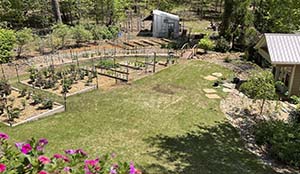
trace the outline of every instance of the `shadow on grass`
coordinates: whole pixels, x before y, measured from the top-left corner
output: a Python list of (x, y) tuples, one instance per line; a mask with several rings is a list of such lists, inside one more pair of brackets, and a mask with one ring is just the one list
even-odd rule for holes
[[(213, 127), (198, 125), (196, 130), (187, 133), (183, 135), (179, 135), (174, 137), (159, 135), (144, 140), (157, 150), (153, 152), (149, 152), (150, 156), (154, 157), (162, 163), (158, 164), (152, 164), (144, 167), (146, 171), (155, 171), (161, 173), (172, 173), (195, 174), (233, 174), (237, 173), (242, 174), (256, 174), (260, 173), (265, 174), (275, 173), (274, 171), (260, 163), (256, 157), (243, 148), (243, 144), (236, 130), (228, 123), (219, 123)], [(166, 169), (166, 165), (176, 166), (175, 167)]]

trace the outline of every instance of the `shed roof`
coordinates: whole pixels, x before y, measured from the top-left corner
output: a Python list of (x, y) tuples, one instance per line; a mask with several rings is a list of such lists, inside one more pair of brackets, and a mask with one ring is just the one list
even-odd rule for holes
[(263, 50), (265, 46), (266, 47), (269, 54), (270, 58), (272, 64), (300, 64), (300, 34), (286, 34), (272, 33), (268, 33), (264, 35), (264, 37), (256, 47), (261, 47)]
[(169, 13), (158, 10), (153, 10), (153, 14), (156, 15), (161, 16), (165, 16), (172, 19), (177, 20), (181, 19), (179, 17), (179, 16)]
[(169, 13), (158, 10), (153, 10), (150, 15), (143, 19), (145, 21), (149, 21), (151, 20), (152, 22), (153, 18), (153, 15), (162, 16), (172, 19), (176, 20), (180, 20), (180, 17), (176, 15)]

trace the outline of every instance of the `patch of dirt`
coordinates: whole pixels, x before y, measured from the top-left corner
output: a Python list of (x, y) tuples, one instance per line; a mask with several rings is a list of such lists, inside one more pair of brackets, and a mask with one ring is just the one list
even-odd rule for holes
[(170, 95), (174, 95), (176, 93), (168, 86), (161, 85), (157, 85), (152, 88), (152, 89), (157, 92)]

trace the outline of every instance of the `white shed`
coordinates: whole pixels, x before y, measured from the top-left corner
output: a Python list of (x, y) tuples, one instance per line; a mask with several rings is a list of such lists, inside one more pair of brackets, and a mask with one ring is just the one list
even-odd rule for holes
[(153, 37), (172, 37), (176, 38), (179, 36), (180, 28), (180, 20), (179, 16), (165, 12), (158, 10), (153, 10), (151, 15), (144, 19), (145, 20), (152, 20), (152, 27), (151, 29)]

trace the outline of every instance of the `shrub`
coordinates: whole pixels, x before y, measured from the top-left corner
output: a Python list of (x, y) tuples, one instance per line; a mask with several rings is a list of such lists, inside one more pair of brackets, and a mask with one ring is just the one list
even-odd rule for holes
[(98, 174), (111, 174), (115, 173), (122, 174), (141, 174), (140, 170), (136, 169), (133, 163), (123, 162), (116, 161), (114, 154), (110, 155), (104, 155), (95, 159), (90, 159), (86, 152), (81, 149), (74, 150), (72, 149), (66, 150), (64, 153), (66, 154), (55, 154), (51, 157), (46, 156), (45, 153), (46, 146), (48, 145), (48, 140), (44, 138), (37, 140), (33, 138), (24, 142), (15, 143), (15, 147), (8, 143), (9, 135), (0, 132), (0, 147), (1, 151), (6, 153), (1, 153), (0, 162), (0, 172), (7, 173), (28, 173), (49, 174), (60, 173), (77, 174), (81, 173)]
[(294, 95), (290, 97), (290, 99), (291, 103), (295, 104), (299, 104), (300, 102), (300, 98), (298, 96)]
[(9, 84), (8, 83), (6, 80), (0, 80), (0, 96), (2, 96), (3, 97), (8, 95), (11, 94), (11, 85)]
[(117, 64), (115, 64), (113, 60), (105, 59), (104, 60), (100, 60), (98, 64), (97, 63), (97, 67), (105, 68), (108, 69), (113, 68), (117, 68), (120, 66)]
[(272, 157), (280, 161), (293, 166), (300, 167), (300, 133), (299, 135), (300, 129), (300, 124), (289, 124), (282, 121), (270, 121), (259, 123), (256, 127), (255, 134), (257, 145), (265, 145), (268, 149), (268, 151)]
[(32, 105), (36, 105), (41, 103), (43, 101), (41, 95), (35, 94), (33, 94), (32, 97), (33, 100)]
[(24, 29), (17, 31), (15, 35), (16, 35), (16, 42), (18, 47), (17, 48), (17, 57), (20, 57), (23, 51), (25, 45), (32, 42), (34, 39), (32, 32), (32, 30), (27, 28), (24, 28)]
[(231, 60), (229, 56), (227, 56), (224, 60), (225, 63), (229, 63), (232, 62), (232, 58)]
[(81, 43), (82, 42), (88, 41), (92, 38), (92, 34), (81, 25), (76, 25), (76, 26), (72, 28), (72, 38), (75, 39), (77, 44)]
[(8, 121), (11, 122), (13, 122), (15, 118), (19, 118), (21, 110), (19, 108), (15, 108), (7, 107), (6, 109), (8, 117)]
[(61, 46), (64, 47), (65, 45), (66, 38), (67, 40), (70, 36), (71, 31), (70, 27), (64, 24), (58, 24), (52, 27), (53, 31), (53, 33), (52, 33), (55, 37), (60, 38), (61, 42)]
[(288, 87), (281, 81), (276, 81), (275, 84), (276, 91), (282, 94), (286, 94), (288, 91)]
[(260, 72), (253, 72), (250, 77), (249, 80), (241, 85), (240, 90), (246, 94), (249, 97), (254, 98), (252, 99), (257, 100), (261, 99), (263, 101), (261, 106), (261, 110), (260, 114), (262, 114), (265, 102), (267, 100), (275, 99), (276, 97), (276, 92), (274, 79), (273, 74), (268, 71), (262, 71)]
[(224, 53), (229, 51), (230, 49), (230, 43), (224, 38), (222, 37), (216, 41), (215, 51), (216, 49), (216, 51)]
[(40, 107), (38, 108), (41, 109), (52, 109), (53, 107), (53, 101), (50, 99), (44, 99), (42, 102)]
[(25, 97), (27, 93), (27, 89), (25, 88), (20, 91), (19, 92), (19, 96), (20, 98)]
[(16, 40), (14, 31), (12, 30), (2, 29), (0, 28), (0, 62), (1, 64), (9, 62), (11, 57), (12, 57), (14, 45)]
[(198, 44), (199, 46), (199, 48), (204, 49), (204, 50), (206, 54), (208, 50), (213, 50), (214, 46), (213, 40), (212, 42), (209, 38), (204, 38), (200, 40)]

